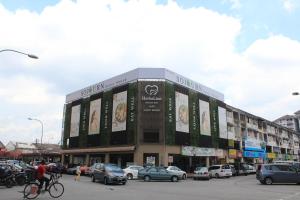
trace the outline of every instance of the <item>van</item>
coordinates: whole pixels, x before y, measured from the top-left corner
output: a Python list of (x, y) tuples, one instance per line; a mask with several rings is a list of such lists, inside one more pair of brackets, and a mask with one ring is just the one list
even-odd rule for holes
[(289, 164), (260, 164), (262, 165), (258, 165), (256, 173), (256, 178), (261, 184), (265, 184), (270, 185), (274, 183), (293, 183), (300, 184), (300, 176), (299, 169)]
[(232, 172), (230, 166), (231, 165), (212, 165), (214, 166), (210, 166), (208, 169), (210, 177), (214, 177), (218, 178), (222, 177), (226, 177), (228, 178), (232, 176)]

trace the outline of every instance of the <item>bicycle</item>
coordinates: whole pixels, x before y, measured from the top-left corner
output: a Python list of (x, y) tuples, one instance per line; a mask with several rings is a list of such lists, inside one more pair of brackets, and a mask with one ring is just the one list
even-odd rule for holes
[[(64, 191), (64, 185), (57, 181), (61, 176), (55, 173), (50, 173), (50, 178), (48, 190), (47, 190), (51, 197), (56, 198), (57, 198), (63, 195)], [(39, 188), (39, 184), (37, 181), (33, 181), (33, 182), (28, 183), (24, 188), (23, 192), (24, 198), (29, 199), (35, 199), (41, 192), (42, 188)]]

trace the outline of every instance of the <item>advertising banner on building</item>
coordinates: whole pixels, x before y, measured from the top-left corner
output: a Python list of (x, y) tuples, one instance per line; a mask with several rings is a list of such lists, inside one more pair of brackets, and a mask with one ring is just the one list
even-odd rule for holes
[(229, 154), (229, 158), (233, 158), (233, 159), (237, 158), (237, 150), (233, 149), (229, 149), (228, 154)]
[(265, 158), (265, 156), (266, 156), (264, 152), (250, 151), (244, 151), (243, 154), (244, 157), (255, 158)]
[(121, 131), (122, 131), (126, 130), (126, 126), (127, 110), (127, 91), (125, 91), (113, 95), (113, 103), (112, 122), (112, 132)]
[(218, 107), (218, 111), (219, 127), (219, 137), (225, 139), (227, 139), (227, 126), (226, 113), (226, 109), (222, 108), (223, 107)]
[(206, 135), (211, 136), (210, 119), (209, 103), (205, 101), (199, 100), (199, 105), (200, 123), (200, 134), (202, 135)]
[(77, 106), (73, 106), (72, 108), (71, 115), (71, 120), (70, 133), (70, 137), (75, 137), (79, 136), (79, 132), (80, 118), (80, 107), (82, 106), (78, 105)]
[(248, 139), (246, 140), (245, 141), (245, 150), (249, 150), (260, 151), (265, 151), (265, 149), (261, 147), (264, 145), (261, 143), (264, 143), (260, 141), (255, 139)]
[(187, 95), (177, 92), (175, 92), (176, 110), (176, 131), (189, 133), (189, 122), (188, 97)]
[(267, 153), (267, 158), (271, 159), (275, 159), (276, 158), (276, 154), (274, 153)]
[(94, 134), (98, 134), (100, 131), (100, 125), (101, 103), (101, 99), (97, 99), (90, 102), (89, 124), (89, 130), (88, 134), (90, 135)]
[(175, 110), (176, 112), (175, 103), (175, 90), (173, 85), (167, 82), (165, 84), (165, 108), (165, 130), (166, 144), (170, 145), (174, 145), (175, 144), (175, 140), (176, 118)]
[[(182, 146), (182, 155), (189, 156), (201, 156), (205, 157), (212, 156), (216, 156), (216, 150), (213, 148), (203, 148), (191, 146)], [(222, 152), (223, 154), (223, 151)]]

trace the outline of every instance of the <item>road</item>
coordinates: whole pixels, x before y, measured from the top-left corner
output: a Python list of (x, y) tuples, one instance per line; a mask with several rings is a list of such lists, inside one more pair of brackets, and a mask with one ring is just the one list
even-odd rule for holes
[[(68, 200), (110, 200), (114, 199), (129, 200), (141, 199), (142, 200), (215, 200), (300, 200), (300, 185), (272, 185), (270, 186), (262, 185), (255, 179), (255, 175), (235, 177), (227, 179), (213, 179), (209, 181), (195, 181), (191, 179), (175, 183), (169, 182), (146, 182), (137, 180), (129, 181), (125, 186), (121, 185), (110, 185), (106, 186), (101, 183), (94, 183), (87, 177), (81, 177), (81, 181), (75, 182), (72, 176), (69, 175), (65, 175), (60, 181), (65, 185), (65, 194), (59, 199)], [(0, 200), (16, 200), (23, 199), (22, 194), (18, 191), (22, 191), (23, 187), (17, 186), (9, 189), (2, 186), (0, 186)], [(38, 199), (52, 199), (48, 193), (39, 195)]]

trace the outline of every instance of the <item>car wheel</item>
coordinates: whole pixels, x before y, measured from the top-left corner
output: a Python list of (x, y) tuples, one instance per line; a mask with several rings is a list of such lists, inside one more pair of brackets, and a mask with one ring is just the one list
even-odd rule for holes
[(266, 177), (264, 181), (267, 185), (271, 185), (273, 182), (273, 180), (271, 178), (267, 177), (267, 179)]
[(178, 177), (176, 176), (172, 176), (171, 179), (172, 182), (178, 182)]
[(126, 183), (127, 182), (122, 182), (122, 185), (125, 185)]
[(128, 175), (127, 173), (127, 178), (128, 180), (132, 180), (133, 178), (133, 176), (130, 172)]
[(92, 174), (91, 178), (92, 182), (95, 182), (95, 178)]
[(216, 178), (220, 178), (219, 174), (217, 172), (215, 175)]
[(183, 180), (187, 179), (187, 175), (185, 174), (183, 174), (182, 178)]
[(264, 181), (260, 180), (261, 185), (262, 184), (266, 184)]
[(107, 185), (108, 185), (108, 182), (106, 177), (104, 177), (104, 184)]
[(149, 181), (151, 180), (150, 176), (144, 176), (144, 181), (150, 182)]

